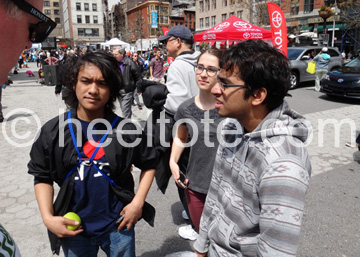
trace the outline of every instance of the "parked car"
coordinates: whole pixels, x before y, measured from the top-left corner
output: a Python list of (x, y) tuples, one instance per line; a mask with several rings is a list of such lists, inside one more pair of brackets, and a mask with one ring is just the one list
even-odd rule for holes
[[(322, 47), (320, 46), (304, 46), (300, 47), (288, 47), (288, 59), (290, 60), (291, 76), (291, 85), (290, 89), (296, 88), (301, 82), (310, 81), (315, 81), (315, 74), (311, 74), (306, 72), (307, 67), (308, 63), (313, 58), (321, 51)], [(328, 54), (331, 56), (329, 66), (330, 71), (343, 65), (343, 62), (341, 54), (337, 48), (328, 47)]]
[(322, 92), (328, 95), (338, 96), (350, 98), (356, 98), (360, 99), (360, 57), (359, 57), (349, 62), (343, 67), (338, 68), (326, 74), (322, 80), (320, 81), (321, 91)]

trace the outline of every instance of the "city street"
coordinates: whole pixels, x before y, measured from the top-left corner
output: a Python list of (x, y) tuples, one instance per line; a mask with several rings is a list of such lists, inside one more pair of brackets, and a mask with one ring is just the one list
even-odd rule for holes
[[(360, 227), (357, 223), (360, 218), (360, 164), (354, 161), (356, 131), (360, 129), (360, 100), (339, 99), (331, 98), (313, 90), (313, 81), (289, 92), (293, 96), (286, 98), (290, 106), (310, 120), (313, 126), (313, 136), (308, 145), (312, 166), (312, 176), (306, 206), (300, 246), (297, 256), (304, 257), (339, 257), (360, 256)], [(55, 96), (54, 87), (38, 84), (36, 63), (29, 63), (29, 68), (20, 69), (19, 74), (10, 77), (15, 83), (3, 90), (2, 101), (5, 120), (1, 125), (0, 142), (0, 222), (10, 233), (18, 244), (23, 257), (35, 257), (52, 256), (45, 226), (43, 225), (33, 189), (33, 177), (27, 174), (27, 166), (32, 141), (41, 125), (47, 121), (65, 111), (65, 106), (60, 96)], [(147, 200), (156, 208), (155, 227), (151, 227), (142, 220), (136, 225), (136, 256), (147, 257), (158, 257), (181, 251), (192, 251), (192, 242), (181, 239), (178, 235), (178, 227), (187, 224), (181, 217), (182, 208), (174, 182), (171, 180), (165, 196), (158, 190), (154, 181)], [(145, 121), (149, 112), (145, 107), (141, 111), (135, 106), (133, 110), (133, 120)], [(36, 77), (30, 77), (24, 72), (28, 69), (34, 71)], [(134, 170), (134, 176), (137, 182), (139, 176), (139, 170)], [(122, 115), (118, 103), (116, 113)], [(98, 256), (105, 256), (102, 252)]]

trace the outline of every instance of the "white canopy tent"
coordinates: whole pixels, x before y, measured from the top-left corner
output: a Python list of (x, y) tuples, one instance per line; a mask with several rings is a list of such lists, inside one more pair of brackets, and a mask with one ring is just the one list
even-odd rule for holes
[(137, 39), (136, 43), (135, 44), (135, 50), (138, 51), (146, 51), (151, 50), (154, 45), (158, 45), (158, 41), (157, 38), (152, 38), (148, 39)]
[(104, 42), (106, 43), (101, 43), (101, 45), (103, 48), (107, 47), (111, 48), (109, 49), (116, 48), (117, 46), (120, 47), (124, 47), (128, 52), (130, 49), (130, 44), (120, 40), (117, 38), (114, 38), (110, 39), (111, 40)]

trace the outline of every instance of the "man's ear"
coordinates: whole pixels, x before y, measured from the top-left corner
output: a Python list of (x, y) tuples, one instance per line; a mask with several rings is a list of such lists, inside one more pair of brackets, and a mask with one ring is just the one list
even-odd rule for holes
[(252, 103), (255, 106), (257, 106), (261, 104), (265, 101), (267, 94), (267, 90), (264, 88), (260, 88), (256, 90), (255, 90), (253, 94), (252, 95), (253, 98)]

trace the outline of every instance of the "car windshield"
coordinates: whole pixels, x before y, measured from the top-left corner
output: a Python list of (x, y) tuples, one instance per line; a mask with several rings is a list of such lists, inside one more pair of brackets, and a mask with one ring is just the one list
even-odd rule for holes
[(360, 68), (360, 59), (358, 58), (356, 59), (355, 59), (351, 61), (344, 66), (348, 67), (351, 67)]
[(288, 47), (288, 59), (291, 60), (296, 60), (299, 56), (304, 50), (305, 49), (289, 49)]

